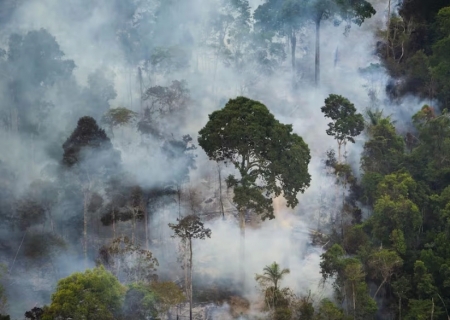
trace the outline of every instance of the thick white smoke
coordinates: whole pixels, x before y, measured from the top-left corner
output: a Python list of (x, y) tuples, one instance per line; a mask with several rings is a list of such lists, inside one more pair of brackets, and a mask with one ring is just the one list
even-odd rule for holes
[[(368, 94), (369, 88), (375, 92), (382, 108), (396, 120), (406, 124), (411, 114), (423, 104), (411, 98), (400, 105), (392, 106), (383, 92), (388, 79), (382, 69), (365, 77), (359, 70), (379, 61), (375, 55), (376, 30), (383, 27), (388, 0), (372, 1), (378, 13), (359, 27), (353, 26), (348, 34), (344, 35), (344, 26), (335, 27), (331, 21), (324, 21), (321, 30), (321, 84), (319, 88), (312, 86), (311, 76), (314, 69), (314, 26), (306, 24), (298, 40), (298, 64), (302, 75), (297, 88), (292, 88), (292, 73), (288, 61), (270, 77), (263, 77), (246, 88), (242, 86), (245, 75), (230, 69), (217, 60), (213, 50), (205, 45), (205, 26), (215, 5), (208, 0), (173, 1), (172, 19), (184, 18), (176, 31), (172, 30), (171, 19), (154, 29), (151, 13), (147, 17), (149, 41), (169, 44), (186, 33), (192, 38), (189, 42), (194, 48), (187, 70), (170, 74), (144, 75), (143, 86), (168, 85), (174, 80), (186, 79), (193, 101), (185, 117), (171, 126), (174, 137), (190, 134), (196, 143), (197, 132), (205, 125), (211, 112), (223, 107), (226, 100), (243, 94), (266, 105), (280, 122), (293, 124), (294, 132), (301, 136), (310, 147), (312, 158), (309, 168), (312, 178), (311, 185), (304, 194), (299, 195), (299, 205), (293, 210), (288, 210), (281, 199), (276, 201), (276, 219), (246, 230), (246, 276), (247, 298), (256, 300), (257, 292), (254, 274), (261, 272), (264, 266), (275, 261), (292, 271), (281, 284), (291, 288), (298, 294), (305, 294), (310, 290), (321, 296), (331, 295), (330, 289), (320, 287), (320, 248), (314, 248), (310, 243), (308, 228), (316, 229), (319, 222), (320, 199), (324, 197), (326, 203), (335, 192), (334, 180), (326, 174), (323, 163), (326, 150), (336, 147), (336, 142), (326, 134), (327, 122), (320, 109), (329, 93), (344, 95), (362, 112), (373, 103)], [(121, 7), (114, 1), (66, 0), (29, 0), (21, 2), (1, 34), (2, 46), (6, 47), (9, 33), (23, 33), (44, 27), (55, 37), (66, 57), (75, 61), (75, 78), (79, 86), (87, 86), (88, 75), (98, 69), (104, 70), (114, 82), (118, 97), (110, 101), (111, 107), (122, 106), (140, 112), (140, 85), (137, 65), (132, 65), (127, 59), (127, 52), (117, 42), (117, 24), (123, 17), (121, 11), (136, 5), (138, 10), (131, 10), (129, 20), (143, 24), (139, 17), (157, 8), (157, 0), (128, 1)], [(230, 200), (232, 196), (224, 191), (228, 219), (208, 220), (207, 225), (212, 231), (212, 238), (194, 243), (194, 272), (212, 277), (235, 279), (238, 273), (239, 231)], [(113, 139), (114, 146), (121, 151), (125, 171), (133, 175), (141, 186), (152, 187), (173, 173), (173, 164), (169, 165), (160, 152), (157, 140), (143, 147), (137, 129), (128, 127), (117, 131)], [(34, 179), (46, 177), (43, 169), (57, 162), (46, 153), (47, 141), (33, 141), (31, 151), (29, 142), (23, 143), (16, 135), (0, 141), (0, 149), (10, 151), (0, 156), (0, 160), (15, 171), (20, 179), (16, 192), (21, 193)], [(198, 190), (199, 211), (218, 211), (217, 200), (211, 206), (204, 202), (212, 198), (217, 199), (218, 187), (216, 164), (209, 161), (201, 149), (197, 149), (197, 170), (191, 171), (190, 180), (182, 188)], [(167, 223), (176, 221), (179, 208), (175, 205), (157, 210), (151, 223), (156, 238), (165, 238), (169, 244), (162, 250), (154, 249), (163, 269), (176, 264), (176, 242), (169, 238), (171, 233)], [(74, 127), (77, 119), (62, 118), (72, 112), (73, 105), (68, 92), (59, 92), (58, 97), (57, 113), (49, 115), (55, 140), (62, 144)], [(364, 139), (362, 135), (354, 145), (347, 145), (348, 159), (357, 172)], [(71, 264), (60, 264), (61, 275), (85, 268), (83, 262), (63, 258)], [(224, 167), (222, 177), (234, 171), (232, 167)], [(264, 1), (253, 0), (249, 2), (253, 9)], [(180, 211), (188, 214), (191, 210), (186, 204)], [(48, 304), (48, 297), (37, 302)], [(329, 216), (334, 212), (325, 212)]]

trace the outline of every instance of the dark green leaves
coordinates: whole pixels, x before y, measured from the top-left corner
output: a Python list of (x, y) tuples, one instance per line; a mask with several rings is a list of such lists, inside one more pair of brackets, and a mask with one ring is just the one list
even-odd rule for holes
[(235, 196), (233, 201), (241, 208), (253, 209), (264, 218), (273, 218), (272, 198), (282, 194), (287, 200), (288, 206), (295, 207), (298, 203), (297, 197), (298, 192), (304, 192), (310, 183), (310, 176), (308, 172), (308, 166), (310, 159), (309, 149), (302, 138), (292, 132), (292, 126), (279, 123), (264, 105), (259, 102), (243, 97), (239, 97), (229, 101), (223, 109), (212, 113), (209, 121), (199, 133), (199, 143), (211, 160), (232, 162), (239, 171), (241, 176), (240, 180), (234, 177), (228, 179), (229, 185), (234, 187)]
[(355, 144), (354, 137), (359, 135), (364, 128), (364, 121), (363, 117), (360, 113), (356, 113), (356, 108), (350, 101), (342, 96), (334, 94), (330, 94), (328, 98), (325, 99), (325, 105), (321, 109), (325, 116), (326, 117), (334, 121), (328, 124), (327, 134), (335, 137), (339, 144), (344, 144), (349, 141)]

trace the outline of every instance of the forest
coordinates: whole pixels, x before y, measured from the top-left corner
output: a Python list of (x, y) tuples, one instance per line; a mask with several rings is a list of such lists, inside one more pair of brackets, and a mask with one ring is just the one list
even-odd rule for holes
[(450, 317), (450, 0), (0, 0), (0, 320), (183, 320), (240, 319), (301, 320), (442, 320)]

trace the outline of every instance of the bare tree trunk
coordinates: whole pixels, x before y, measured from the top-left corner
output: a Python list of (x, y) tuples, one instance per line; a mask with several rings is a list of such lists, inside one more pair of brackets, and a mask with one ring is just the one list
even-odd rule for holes
[(113, 206), (112, 214), (112, 218), (113, 234), (113, 239), (117, 238), (116, 237), (115, 219), (115, 206)]
[(84, 190), (84, 201), (83, 220), (84, 227), (83, 230), (83, 249), (84, 255), (85, 267), (87, 267), (87, 224), (88, 212), (89, 192), (88, 190)]
[(353, 301), (353, 307), (354, 319), (356, 320), (356, 302), (355, 291), (354, 284), (352, 281), (352, 285)]
[(190, 259), (189, 257), (190, 280), (190, 291), (189, 295), (190, 303), (190, 320), (192, 320), (193, 319), (192, 312), (193, 294), (192, 285), (192, 273), (193, 267), (192, 260), (193, 262), (192, 256), (193, 258), (192, 245), (192, 240), (193, 239), (189, 238), (189, 251)]
[(138, 67), (138, 73), (140, 88), (140, 111), (141, 117), (144, 113), (143, 106), (143, 86), (142, 71), (140, 67)]
[(385, 53), (387, 54), (386, 58), (390, 57), (389, 56), (389, 46), (390, 48), (389, 42), (390, 36), (389, 38), (390, 33), (390, 29), (391, 11), (391, 0), (389, 0), (388, 3), (388, 14), (387, 25), (386, 42), (387, 42), (386, 49), (387, 52)]
[(402, 312), (401, 308), (402, 300), (400, 296), (399, 298), (399, 320), (403, 319), (402, 318)]
[(291, 40), (290, 38), (291, 44), (291, 61), (293, 73), (295, 76), (295, 67), (296, 61), (295, 61), (296, 43), (296, 35), (294, 30), (292, 28), (291, 33)]
[(144, 199), (145, 199), (142, 205), (143, 207), (144, 216), (145, 230), (145, 237), (146, 249), (149, 250), (149, 243), (148, 226), (148, 212), (147, 205), (148, 201), (147, 200), (147, 196), (145, 196)]
[(382, 282), (375, 293), (373, 297), (373, 299), (375, 299), (379, 291), (384, 284), (386, 282), (387, 278), (384, 278)]
[(245, 286), (245, 221), (246, 209), (245, 208), (239, 210), (239, 217), (240, 237), (240, 258), (239, 256), (240, 264), (240, 274), (242, 287), (244, 290)]
[(318, 86), (320, 81), (320, 25), (321, 19), (317, 18), (315, 23), (316, 27), (315, 56), (315, 85)]
[(219, 182), (219, 197), (220, 207), (222, 215), (223, 220), (225, 220), (224, 212), (224, 208), (222, 196), (222, 185), (221, 170), (220, 165), (221, 164), (217, 163), (218, 172)]
[(50, 228), (52, 233), (54, 233), (54, 223), (53, 218), (51, 213), (51, 209), (47, 208), (46, 207), (46, 211), (50, 222)]
[(434, 298), (430, 299), (432, 300), (432, 305), (431, 316), (431, 320), (433, 320), (434, 314)]
[(136, 211), (133, 207), (132, 212), (132, 229), (131, 240), (132, 244), (135, 244), (135, 236), (136, 220)]
[(188, 274), (189, 270), (188, 259), (188, 244), (186, 241), (183, 243), (184, 249), (183, 247), (184, 253), (184, 264), (185, 282), (185, 287), (186, 295), (189, 299), (189, 287), (190, 287)]
[(177, 189), (178, 205), (178, 213), (180, 219), (181, 217), (181, 186), (177, 184)]

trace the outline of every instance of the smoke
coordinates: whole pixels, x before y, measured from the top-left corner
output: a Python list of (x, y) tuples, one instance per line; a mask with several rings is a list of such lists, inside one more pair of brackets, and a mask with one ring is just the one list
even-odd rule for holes
[[(310, 148), (312, 158), (309, 168), (312, 179), (311, 186), (299, 198), (300, 204), (293, 210), (288, 210), (281, 200), (276, 199), (276, 219), (246, 228), (245, 263), (246, 297), (252, 301), (258, 301), (258, 290), (254, 275), (274, 261), (291, 270), (282, 283), (300, 295), (312, 291), (321, 297), (331, 295), (331, 288), (319, 286), (321, 248), (314, 248), (310, 242), (308, 228), (316, 229), (323, 224), (322, 214), (329, 218), (333, 213), (331, 196), (335, 194), (334, 179), (326, 174), (323, 162), (326, 150), (338, 147), (332, 137), (326, 135), (327, 122), (320, 109), (329, 93), (344, 95), (362, 112), (375, 104), (395, 121), (402, 132), (408, 129), (411, 117), (424, 103), (412, 97), (395, 104), (390, 101), (384, 90), (389, 78), (381, 67), (367, 73), (360, 70), (380, 62), (375, 54), (377, 28), (383, 28), (388, 1), (372, 1), (378, 14), (359, 27), (353, 26), (348, 34), (344, 34), (345, 26), (335, 27), (331, 21), (324, 21), (321, 30), (321, 85), (316, 89), (312, 83), (314, 67), (314, 25), (305, 25), (299, 36), (295, 88), (288, 59), (269, 76), (259, 73), (251, 60), (243, 69), (225, 65), (217, 50), (217, 36), (210, 27), (210, 22), (218, 17), (218, 1), (196, 0), (182, 1), (176, 0), (159, 2), (155, 0), (100, 1), (78, 0), (24, 0), (19, 3), (2, 28), (0, 39), (3, 49), (11, 48), (10, 33), (25, 35), (30, 31), (44, 29), (54, 37), (64, 55), (57, 60), (74, 61), (75, 68), (66, 76), (48, 84), (41, 82), (35, 92), (22, 92), (25, 102), (16, 106), (26, 106), (32, 123), (39, 116), (43, 118), (36, 130), (26, 123), (26, 135), (14, 126), (14, 109), (7, 103), (12, 100), (8, 80), (1, 80), (0, 110), (9, 122), (0, 129), (1, 167), (14, 176), (10, 179), (1, 178), (13, 195), (10, 200), (23, 198), (32, 182), (38, 179), (60, 183), (58, 172), (62, 156), (62, 145), (76, 126), (78, 118), (85, 115), (93, 116), (99, 121), (108, 108), (126, 107), (139, 113), (151, 102), (140, 100), (141, 91), (154, 86), (169, 86), (175, 80), (186, 80), (190, 99), (186, 112), (155, 119), (167, 136), (180, 140), (183, 135), (190, 134), (196, 143), (197, 133), (206, 123), (211, 112), (223, 107), (229, 98), (244, 95), (264, 103), (280, 122), (293, 124), (294, 132), (301, 135)], [(213, 217), (206, 225), (212, 230), (212, 238), (194, 243), (194, 271), (211, 279), (238, 279), (240, 238), (231, 193), (223, 186), (226, 220), (218, 219), (221, 211), (218, 201), (219, 184), (216, 164), (209, 161), (201, 149), (196, 149), (196, 170), (190, 170), (189, 181), (184, 181), (182, 206), (171, 197), (164, 197), (151, 211), (150, 227), (151, 249), (160, 262), (160, 275), (174, 275), (167, 270), (182, 273), (177, 257), (177, 245), (167, 224), (175, 221), (180, 214), (202, 212)], [(50, 210), (53, 218), (61, 223), (67, 246), (44, 265), (36, 266), (24, 258), (20, 248), (23, 232), (2, 229), (1, 238), (5, 245), (2, 261), (13, 269), (9, 287), (11, 315), (18, 316), (33, 306), (31, 300), (40, 304), (48, 303), (57, 280), (73, 272), (94, 265), (94, 256), (87, 266), (79, 255), (81, 242), (73, 230), (80, 227), (81, 194), (62, 195), (74, 186), (66, 181), (59, 187), (57, 204)], [(176, 168), (185, 164), (183, 159), (170, 162), (161, 148), (161, 140), (143, 136), (133, 125), (113, 129), (112, 144), (122, 155), (122, 169), (133, 183), (144, 188), (153, 188), (184, 174)], [(359, 170), (359, 159), (366, 137), (360, 136), (355, 144), (347, 145), (347, 158), (357, 176)], [(99, 225), (98, 218), (90, 231), (96, 230), (97, 238), (92, 240), (92, 255), (111, 234), (110, 228)], [(36, 105), (38, 98), (50, 105), (48, 112), (38, 113)], [(222, 179), (234, 171), (232, 167), (221, 166)], [(21, 85), (34, 88), (28, 75), (23, 75)], [(121, 223), (118, 227), (122, 233), (130, 232), (129, 224)], [(250, 5), (253, 11), (263, 0), (251, 0)], [(31, 290), (26, 290), (29, 283), (41, 279), (47, 284), (34, 283)], [(105, 196), (105, 186), (99, 185), (95, 191)], [(7, 201), (8, 218), (15, 206)], [(29, 277), (19, 282), (19, 274), (26, 271)], [(328, 203), (328, 209), (321, 213), (321, 202)], [(280, 39), (287, 52), (289, 44)], [(50, 225), (38, 226), (48, 232)], [(12, 266), (12, 260), (17, 254), (17, 262)], [(51, 277), (43, 275), (53, 269)], [(30, 50), (30, 56), (40, 53)]]

